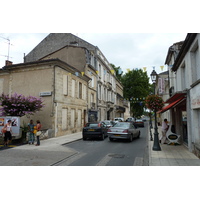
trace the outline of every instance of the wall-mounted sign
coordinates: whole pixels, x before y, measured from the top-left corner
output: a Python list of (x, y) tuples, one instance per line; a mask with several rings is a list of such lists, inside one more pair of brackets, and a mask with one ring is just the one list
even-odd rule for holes
[(40, 97), (51, 96), (52, 94), (52, 92), (41, 92), (40, 95)]
[(200, 84), (196, 85), (193, 89), (192, 87), (190, 94), (191, 100), (191, 105), (192, 109), (199, 109), (200, 107)]

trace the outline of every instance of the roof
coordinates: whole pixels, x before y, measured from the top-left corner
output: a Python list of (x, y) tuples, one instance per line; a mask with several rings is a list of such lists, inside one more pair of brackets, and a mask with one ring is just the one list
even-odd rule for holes
[(67, 45), (74, 45), (78, 44), (78, 46), (83, 47), (84, 47), (90, 50), (94, 50), (96, 48), (95, 46), (80, 38), (70, 33), (51, 33), (46, 37), (30, 52), (23, 58), (25, 58), (25, 62), (30, 62), (38, 60), (45, 56), (54, 52), (62, 48)]
[(179, 53), (176, 59), (172, 68), (172, 71), (176, 71), (179, 67), (179, 66), (184, 58), (190, 47), (196, 37), (197, 33), (188, 33), (185, 40)]
[[(43, 64), (51, 64), (55, 66), (58, 66), (70, 72), (70, 73), (79, 72), (77, 73), (81, 74), (81, 71), (80, 71), (67, 63), (59, 59), (49, 59), (47, 60), (42, 60), (31, 62), (15, 64), (6, 66), (3, 67), (1, 71), (0, 69), (0, 73), (3, 72), (5, 72), (13, 69), (17, 69), (29, 67), (31, 66), (31, 67)], [(90, 80), (90, 79), (87, 75), (83, 75), (84, 79)], [(66, 67), (67, 65), (67, 69)]]

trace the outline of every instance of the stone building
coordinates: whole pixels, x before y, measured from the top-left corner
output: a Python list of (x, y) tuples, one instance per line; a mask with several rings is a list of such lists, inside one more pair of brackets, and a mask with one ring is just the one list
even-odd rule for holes
[(87, 115), (89, 94), (88, 91), (88, 85), (91, 80), (88, 76), (84, 74), (82, 75), (80, 71), (65, 62), (58, 59), (46, 59), (48, 60), (43, 60), (12, 65), (8, 65), (0, 69), (0, 93), (11, 94), (15, 93), (22, 94), (25, 96), (32, 96), (41, 97), (44, 101), (45, 106), (42, 111), (38, 112), (33, 116), (26, 116), (22, 117), (21, 122), (28, 123), (32, 118), (34, 122), (38, 119), (41, 121), (43, 129), (48, 129), (49, 137), (54, 137), (81, 131), (88, 117)]
[(91, 81), (89, 85), (89, 94), (90, 96), (88, 104), (88, 122), (92, 119), (99, 120), (112, 119), (117, 116), (124, 117), (124, 114), (128, 108), (128, 102), (122, 103), (123, 93), (123, 87), (120, 82), (116, 78), (114, 69), (112, 67), (98, 47), (91, 44), (72, 34), (68, 33), (51, 33), (32, 50), (29, 54), (24, 57), (24, 62), (26, 62), (56, 58), (62, 60), (78, 69), (80, 72), (85, 74), (91, 78)]

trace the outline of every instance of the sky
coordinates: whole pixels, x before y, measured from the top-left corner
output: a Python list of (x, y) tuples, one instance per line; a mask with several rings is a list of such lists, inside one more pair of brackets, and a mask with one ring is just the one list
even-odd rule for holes
[[(168, 49), (174, 43), (182, 41), (186, 38), (187, 33), (71, 33), (98, 47), (104, 55), (108, 61), (108, 62), (113, 64), (117, 67), (120, 66), (123, 72), (126, 73), (128, 69), (143, 69), (143, 71), (145, 66), (149, 76), (152, 71), (154, 66), (157, 73), (160, 73), (168, 69), (165, 64), (165, 60), (167, 55)], [(23, 59), (24, 53), (27, 55), (30, 51), (46, 37), (50, 33), (0, 33), (0, 67), (4, 67), (8, 54), (8, 48), (9, 50), (9, 60), (13, 62), (13, 64), (22, 63)], [(161, 68), (164, 65), (163, 71)]]

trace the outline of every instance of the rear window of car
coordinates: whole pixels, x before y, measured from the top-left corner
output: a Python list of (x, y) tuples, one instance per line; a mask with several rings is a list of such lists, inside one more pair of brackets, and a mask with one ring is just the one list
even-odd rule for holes
[(120, 129), (120, 127), (124, 128), (128, 128), (130, 126), (129, 123), (118, 123), (113, 126), (114, 127), (119, 127)]
[(92, 124), (86, 124), (86, 127), (98, 127), (98, 124), (96, 123)]

